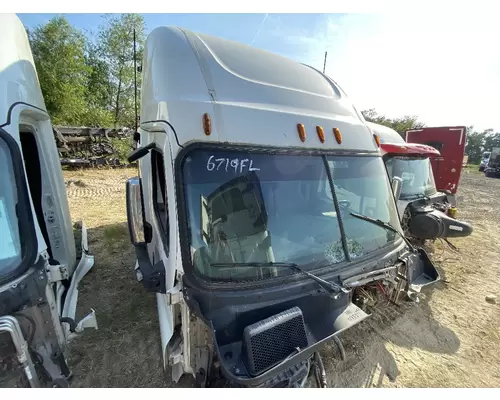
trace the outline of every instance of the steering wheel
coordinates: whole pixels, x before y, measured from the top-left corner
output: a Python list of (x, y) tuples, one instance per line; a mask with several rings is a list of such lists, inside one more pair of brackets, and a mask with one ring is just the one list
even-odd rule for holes
[(339, 204), (340, 212), (343, 213), (349, 210), (351, 203), (350, 201), (346, 200), (339, 200), (338, 202)]

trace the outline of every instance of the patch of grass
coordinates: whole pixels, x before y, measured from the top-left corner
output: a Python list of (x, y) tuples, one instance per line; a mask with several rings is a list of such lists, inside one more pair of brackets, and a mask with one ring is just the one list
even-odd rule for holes
[(127, 158), (133, 149), (132, 146), (132, 137), (127, 137), (125, 138), (110, 138), (110, 142), (113, 147), (116, 151), (114, 156), (119, 159), (122, 164), (128, 164)]
[(126, 224), (115, 224), (107, 226), (104, 229), (104, 238), (108, 241), (110, 242), (121, 241), (128, 238), (128, 230)]

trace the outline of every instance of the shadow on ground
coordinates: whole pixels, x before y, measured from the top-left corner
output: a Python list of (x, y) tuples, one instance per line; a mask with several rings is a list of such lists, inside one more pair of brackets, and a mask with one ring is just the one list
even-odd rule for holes
[(135, 254), (132, 246), (129, 241), (127, 224), (126, 222), (88, 229), (90, 251), (95, 255), (95, 266), (83, 280), (80, 287), (78, 310), (78, 317), (82, 317), (90, 308), (94, 308), (97, 315), (99, 327), (97, 331), (86, 331), (83, 336), (72, 343), (69, 362), (74, 375), (72, 387), (165, 387), (170, 385), (163, 373), (158, 319), (156, 309), (156, 299), (154, 294), (146, 292), (141, 283), (137, 282), (134, 272)]
[[(96, 310), (100, 330), (85, 332), (84, 336), (72, 343), (69, 361), (74, 374), (73, 387), (165, 387), (174, 386), (163, 372), (158, 319), (154, 294), (146, 292), (140, 283), (136, 281), (134, 271), (135, 255), (128, 237), (127, 224), (123, 222), (115, 224), (89, 229), (89, 244), (91, 252), (95, 255), (95, 267), (81, 283), (78, 311), (81, 318), (91, 307)], [(341, 361), (334, 343), (326, 345), (322, 352), (330, 387), (366, 387), (381, 386), (386, 377), (391, 381), (396, 380), (399, 374), (398, 366), (393, 354), (387, 348), (387, 343), (412, 349), (416, 348), (435, 353), (455, 353), (461, 344), (454, 332), (438, 323), (433, 317), (429, 302), (431, 294), (427, 292), (427, 298), (418, 304), (410, 303), (376, 312), (368, 319), (342, 335), (347, 357), (345, 361)], [(175, 387), (194, 387), (194, 380), (186, 377)], [(434, 286), (434, 290), (441, 290), (445, 285), (441, 283)]]

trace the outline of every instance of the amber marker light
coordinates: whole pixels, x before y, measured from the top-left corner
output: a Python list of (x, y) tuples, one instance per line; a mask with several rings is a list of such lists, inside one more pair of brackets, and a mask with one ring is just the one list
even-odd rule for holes
[(321, 143), (324, 143), (325, 141), (325, 136), (323, 128), (320, 126), (316, 126), (316, 131), (319, 139)]
[(297, 123), (297, 128), (299, 137), (302, 142), (305, 142), (306, 138), (306, 134), (304, 125), (300, 123), (298, 125)]
[(340, 130), (338, 128), (334, 128), (333, 131), (333, 133), (338, 144), (341, 144), (342, 142), (342, 136)]
[(209, 113), (205, 113), (203, 116), (203, 128), (205, 135), (209, 136), (211, 133), (211, 120), (209, 115), (207, 114)]

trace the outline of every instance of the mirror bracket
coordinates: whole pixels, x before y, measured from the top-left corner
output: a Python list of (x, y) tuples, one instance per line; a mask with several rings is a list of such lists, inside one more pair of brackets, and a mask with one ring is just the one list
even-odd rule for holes
[(142, 282), (145, 289), (149, 292), (166, 294), (166, 283), (165, 268), (163, 263), (161, 260), (153, 265), (149, 258), (147, 248), (144, 244), (143, 246), (136, 246), (136, 255), (138, 263), (138, 267), (142, 276)]

